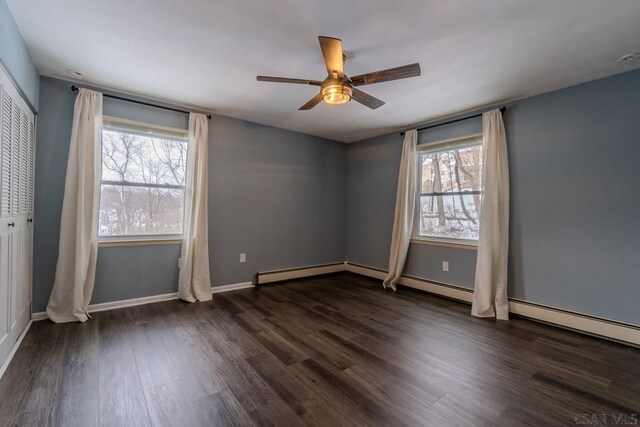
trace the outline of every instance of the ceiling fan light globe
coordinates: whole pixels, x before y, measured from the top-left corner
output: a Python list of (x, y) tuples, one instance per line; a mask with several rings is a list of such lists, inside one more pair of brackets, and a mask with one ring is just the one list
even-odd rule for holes
[(352, 89), (348, 85), (342, 84), (330, 84), (322, 87), (322, 97), (323, 101), (329, 104), (342, 104), (346, 103), (350, 101), (352, 96)]

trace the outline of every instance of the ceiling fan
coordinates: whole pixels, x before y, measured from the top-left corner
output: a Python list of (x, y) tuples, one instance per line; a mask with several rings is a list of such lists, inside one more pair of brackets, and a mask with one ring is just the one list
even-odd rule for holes
[(331, 104), (343, 104), (348, 102), (352, 99), (372, 109), (377, 109), (386, 103), (356, 88), (360, 86), (419, 76), (421, 72), (420, 65), (416, 63), (399, 67), (363, 74), (350, 78), (345, 74), (343, 68), (345, 57), (342, 47), (342, 40), (335, 38), (319, 36), (319, 41), (327, 71), (328, 77), (323, 81), (264, 76), (257, 76), (257, 80), (270, 82), (304, 84), (320, 87), (320, 92), (298, 110), (310, 110), (322, 101)]

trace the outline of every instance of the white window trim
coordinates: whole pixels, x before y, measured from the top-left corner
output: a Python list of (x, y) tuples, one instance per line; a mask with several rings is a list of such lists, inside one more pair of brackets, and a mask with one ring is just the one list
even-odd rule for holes
[(98, 247), (110, 247), (133, 246), (167, 245), (178, 244), (182, 244), (182, 235), (178, 234), (173, 234), (169, 235), (146, 235), (124, 236), (102, 236), (98, 238)]
[(186, 140), (188, 139), (188, 130), (186, 129), (172, 127), (133, 120), (106, 115), (103, 115), (103, 128), (111, 128), (123, 130), (128, 129), (134, 133), (138, 132), (144, 135), (150, 134), (154, 134), (158, 136), (163, 136), (171, 138), (182, 138)]
[(421, 244), (435, 246), (450, 247), (473, 250), (477, 250), (478, 246), (478, 241), (476, 240), (461, 239), (449, 238), (441, 238), (426, 236), (419, 236), (415, 235), (411, 238), (410, 242), (414, 244)]
[[(130, 130), (133, 133), (139, 133), (143, 135), (153, 135), (176, 139), (184, 139), (188, 142), (188, 130), (127, 119), (107, 115), (103, 115), (103, 128), (124, 131)], [(145, 234), (143, 235), (130, 235), (98, 236), (98, 247), (106, 247), (141, 246), (182, 244), (183, 234)], [(171, 185), (149, 185), (162, 188), (184, 188), (186, 187)], [(112, 181), (100, 179), (100, 192), (104, 183), (110, 183)], [(134, 183), (129, 183), (134, 186), (145, 186)]]
[[(420, 191), (421, 185), (420, 181), (421, 173), (420, 165), (416, 169), (416, 192), (415, 217), (413, 225), (412, 237), (410, 242), (414, 244), (420, 244), (436, 246), (450, 247), (464, 249), (477, 250), (478, 244), (478, 240), (454, 238), (448, 238), (433, 236), (425, 236), (419, 235), (419, 228), (417, 225), (420, 212), (420, 199), (421, 193)], [(482, 140), (482, 133), (475, 133), (453, 138), (417, 145), (418, 155), (416, 161), (419, 162), (420, 158), (420, 154), (432, 152), (446, 151), (455, 148), (465, 147), (465, 141), (470, 146), (478, 145), (478, 139)]]

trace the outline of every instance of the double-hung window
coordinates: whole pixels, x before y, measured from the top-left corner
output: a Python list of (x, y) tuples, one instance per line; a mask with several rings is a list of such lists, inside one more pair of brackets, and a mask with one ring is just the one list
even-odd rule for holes
[(414, 234), (416, 239), (438, 241), (451, 241), (460, 243), (477, 244), (478, 237), (482, 182), (483, 155), (482, 150), (482, 135), (478, 134), (456, 139), (421, 145), (418, 149), (416, 221), (414, 225)]
[(102, 155), (99, 221), (99, 237), (135, 240), (149, 238), (154, 239), (179, 238), (182, 232), (185, 188), (187, 148), (187, 131), (104, 116), (102, 139)]

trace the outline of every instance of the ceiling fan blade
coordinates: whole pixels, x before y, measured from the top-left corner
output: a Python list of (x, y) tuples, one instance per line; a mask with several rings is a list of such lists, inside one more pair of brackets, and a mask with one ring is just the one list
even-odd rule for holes
[(333, 76), (334, 73), (337, 74), (336, 78), (342, 78), (344, 62), (343, 55), (342, 42), (340, 39), (328, 37), (320, 36), (318, 37), (324, 60), (329, 76)]
[(372, 109), (376, 109), (380, 107), (386, 103), (360, 90), (354, 88), (353, 90), (352, 99)]
[(305, 104), (301, 107), (300, 106), (299, 110), (310, 110), (322, 101), (322, 93), (318, 93), (318, 94)]
[(363, 74), (351, 78), (352, 84), (355, 86), (359, 86), (390, 81), (395, 80), (418, 76), (422, 75), (419, 63), (412, 64), (394, 68)]
[(257, 81), (273, 82), (282, 83), (307, 84), (305, 85), (322, 86), (322, 81), (288, 78), (278, 77), (264, 76), (257, 76)]

